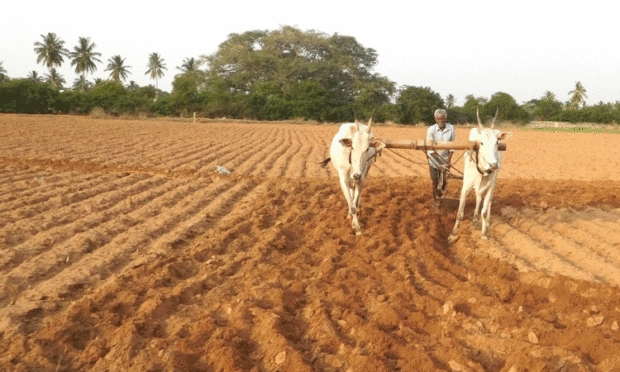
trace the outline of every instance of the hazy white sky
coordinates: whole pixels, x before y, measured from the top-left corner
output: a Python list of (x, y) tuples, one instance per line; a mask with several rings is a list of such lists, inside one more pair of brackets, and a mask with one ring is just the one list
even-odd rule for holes
[[(378, 51), (378, 63), (373, 71), (400, 85), (429, 87), (443, 97), (454, 94), (457, 105), (463, 105), (466, 94), (487, 98), (500, 91), (508, 93), (521, 103), (543, 96), (547, 90), (553, 92), (559, 101), (566, 101), (576, 82), (580, 81), (587, 90), (587, 104), (620, 101), (620, 49), (615, 46), (618, 34), (617, 13), (612, 7), (613, 2), (596, 0), (581, 2), (533, 0), (510, 1), (376, 1), (366, 5), (362, 2), (327, 0), (300, 2), (274, 0), (252, 1), (206, 1), (140, 2), (111, 0), (96, 3), (67, 0), (41, 2), (27, 1), (12, 1), (2, 6), (3, 15), (0, 24), (0, 60), (10, 77), (26, 77), (33, 69), (42, 75), (48, 71), (42, 64), (37, 65), (34, 43), (42, 39), (41, 35), (53, 32), (63, 40), (67, 49), (72, 50), (80, 37), (90, 37), (103, 62), (89, 79), (108, 77), (109, 72), (104, 71), (108, 59), (117, 54), (126, 59), (131, 73), (126, 82), (133, 80), (141, 86), (155, 83), (146, 74), (149, 53), (158, 52), (164, 59), (168, 69), (158, 85), (162, 90), (171, 91), (173, 78), (184, 58), (213, 54), (230, 33), (241, 33), (251, 30), (274, 30), (283, 25), (295, 26), (304, 31), (315, 30), (331, 35), (336, 33), (355, 37), (363, 46)], [(60, 71), (70, 87), (77, 76), (66, 58)]]

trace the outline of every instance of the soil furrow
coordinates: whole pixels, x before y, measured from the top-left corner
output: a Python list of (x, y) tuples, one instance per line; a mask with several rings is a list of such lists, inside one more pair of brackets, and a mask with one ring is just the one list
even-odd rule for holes
[(0, 214), (8, 213), (19, 219), (34, 215), (50, 208), (55, 208), (59, 206), (58, 201), (77, 200), (81, 197), (88, 198), (87, 191), (81, 190), (89, 190), (99, 187), (109, 187), (108, 184), (118, 178), (108, 174), (66, 174), (56, 179), (64, 181), (56, 183), (52, 177), (36, 179), (29, 191), (23, 193), (18, 197), (7, 200), (0, 204)]
[[(160, 254), (161, 246), (153, 243), (167, 234), (174, 234), (181, 222), (187, 220), (189, 214), (194, 215), (217, 198), (222, 191), (236, 188), (232, 182), (224, 181), (212, 185), (196, 194), (195, 190), (183, 192), (183, 199), (174, 200), (168, 199), (165, 203), (165, 207), (175, 207), (157, 218), (150, 218), (122, 230), (105, 244), (98, 249), (68, 262), (69, 266), (64, 267), (53, 276), (18, 294), (13, 294), (15, 306), (6, 307), (0, 311), (0, 318), (15, 318), (15, 313), (32, 307), (51, 299), (64, 299), (73, 297), (78, 295), (74, 288), (83, 289), (90, 284), (105, 278), (131, 264), (131, 256), (140, 256), (151, 253)], [(143, 217), (154, 216), (146, 211), (137, 210), (127, 216)], [(228, 190), (224, 195), (232, 193)], [(237, 186), (240, 188), (245, 190), (243, 186)], [(115, 247), (107, 250), (106, 247)], [(186, 207), (180, 208), (184, 203)], [(11, 282), (16, 281), (13, 277)]]
[[(524, 260), (531, 263), (537, 269), (552, 274), (562, 274), (563, 272), (572, 273), (575, 278), (584, 280), (597, 281), (595, 277), (595, 273), (588, 272), (576, 262), (570, 258), (563, 255), (561, 251), (552, 251), (550, 247), (530, 236), (527, 231), (521, 231), (520, 228), (511, 226), (514, 223), (506, 223), (502, 221), (495, 224), (491, 230), (491, 237), (499, 241), (501, 245), (505, 246)], [(474, 237), (479, 237), (481, 232), (477, 231)]]
[(565, 237), (552, 231), (548, 228), (530, 218), (534, 217), (525, 211), (523, 213), (524, 217), (520, 218), (518, 222), (513, 222), (512, 226), (536, 241), (543, 249), (547, 249), (559, 258), (568, 262), (586, 272), (593, 273), (594, 278), (600, 281), (620, 285), (620, 281), (615, 282), (613, 279), (618, 272), (618, 266), (615, 265), (606, 258), (598, 255), (589, 247), (578, 244), (569, 237)]
[(285, 177), (288, 173), (288, 177), (296, 178), (303, 177), (306, 170), (306, 165), (310, 160), (309, 155), (312, 149), (311, 143), (305, 131), (295, 131), (291, 133), (293, 138), (291, 140), (292, 144), (282, 156), (274, 162), (268, 175), (279, 177)]
[(209, 171), (213, 169), (218, 165), (224, 166), (229, 169), (237, 173), (236, 165), (243, 163), (243, 160), (250, 156), (263, 150), (266, 143), (274, 143), (273, 141), (269, 141), (269, 136), (277, 132), (274, 128), (268, 131), (266, 130), (256, 133), (253, 137), (250, 132), (241, 140), (235, 140), (229, 149), (223, 149), (220, 154), (213, 154), (219, 156), (212, 156), (217, 160), (212, 160), (208, 165), (204, 165), (199, 171)]
[[(266, 156), (250, 171), (244, 173), (250, 173), (259, 177), (265, 177), (276, 172), (274, 168), (275, 164), (288, 161), (290, 159), (285, 156), (292, 148), (296, 150), (300, 147), (294, 145), (292, 138), (292, 134), (290, 130), (285, 130), (279, 134), (284, 137), (277, 148), (270, 150)], [(238, 170), (243, 172), (243, 168)]]
[[(23, 242), (40, 232), (55, 226), (70, 223), (95, 210), (102, 209), (107, 209), (109, 204), (115, 204), (114, 200), (108, 199), (109, 195), (114, 195), (115, 190), (133, 185), (149, 176), (137, 174), (98, 184), (80, 191), (65, 190), (60, 195), (52, 197), (45, 197), (43, 202), (28, 206), (17, 210), (11, 215), (3, 217), (9, 222), (0, 229), (0, 237), (4, 242), (5, 247), (10, 247)], [(82, 209), (80, 205), (85, 200), (90, 206), (86, 209)]]
[[(71, 256), (72, 250), (66, 249), (65, 245), (70, 243), (66, 240), (75, 240), (76, 252), (87, 253), (93, 250), (109, 236), (114, 236), (107, 229), (104, 234), (100, 230), (105, 229), (107, 221), (113, 221), (118, 218), (122, 223), (119, 228), (125, 228), (133, 223), (127, 216), (128, 213), (149, 203), (153, 200), (183, 183), (180, 181), (167, 183), (167, 179), (162, 177), (143, 180), (118, 191), (113, 191), (97, 196), (96, 200), (87, 200), (77, 206), (85, 212), (80, 216), (76, 216), (77, 211), (73, 208), (69, 208), (74, 218), (70, 221), (60, 221), (53, 218), (40, 223), (42, 227), (38, 232), (34, 233), (32, 239), (5, 251), (0, 263), (0, 267), (4, 272), (8, 268), (14, 267), (34, 256), (39, 256), (51, 249), (50, 258), (53, 262), (56, 251), (61, 250), (67, 256)], [(116, 225), (120, 221), (116, 221), (111, 223)], [(83, 252), (78, 247), (83, 247)], [(41, 260), (46, 261), (45, 256)], [(106, 200), (102, 204), (101, 200)]]

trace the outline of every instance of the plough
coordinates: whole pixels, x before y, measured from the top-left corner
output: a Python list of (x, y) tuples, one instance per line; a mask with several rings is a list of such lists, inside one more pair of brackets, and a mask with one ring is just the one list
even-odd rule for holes
[[(377, 138), (377, 141), (385, 144), (385, 148), (390, 149), (398, 149), (417, 150), (424, 151), (428, 158), (428, 151), (441, 150), (471, 150), (475, 151), (479, 148), (480, 144), (474, 141), (469, 141), (439, 142), (423, 140), (396, 140)], [(445, 164), (448, 166), (444, 170), (440, 171), (443, 175), (443, 187), (445, 191), (445, 182), (449, 179), (463, 179), (463, 172), (454, 167), (453, 164)], [(506, 144), (502, 142), (498, 142), (498, 151), (506, 151)], [(456, 170), (459, 174), (452, 173), (450, 170), (451, 168)]]

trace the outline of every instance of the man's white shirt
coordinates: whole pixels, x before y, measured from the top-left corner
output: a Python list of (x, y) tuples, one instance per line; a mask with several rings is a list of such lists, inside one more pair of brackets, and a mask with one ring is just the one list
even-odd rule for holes
[[(456, 137), (455, 135), (454, 126), (451, 124), (446, 123), (443, 130), (439, 128), (438, 123), (428, 127), (426, 141), (447, 142), (455, 141)], [(454, 152), (454, 150), (436, 150), (438, 151), (429, 151), (429, 155), (434, 152), (436, 152), (447, 164), (449, 155), (450, 152)], [(433, 158), (432, 156), (429, 156), (429, 165), (435, 168), (439, 168), (441, 166)]]

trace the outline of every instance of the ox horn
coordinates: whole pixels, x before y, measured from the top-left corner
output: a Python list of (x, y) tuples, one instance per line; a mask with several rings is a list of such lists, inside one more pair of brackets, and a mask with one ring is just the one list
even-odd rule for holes
[(491, 129), (494, 129), (495, 122), (498, 116), (499, 106), (496, 110), (496, 111), (495, 115), (491, 124)]
[(368, 123), (367, 130), (369, 134), (370, 132), (373, 120), (373, 118), (375, 110), (373, 108), (373, 113), (372, 111), (371, 116)]
[(481, 131), (483, 130), (483, 126), (479, 116), (479, 108), (477, 108), (477, 119), (479, 127), (480, 132)]

